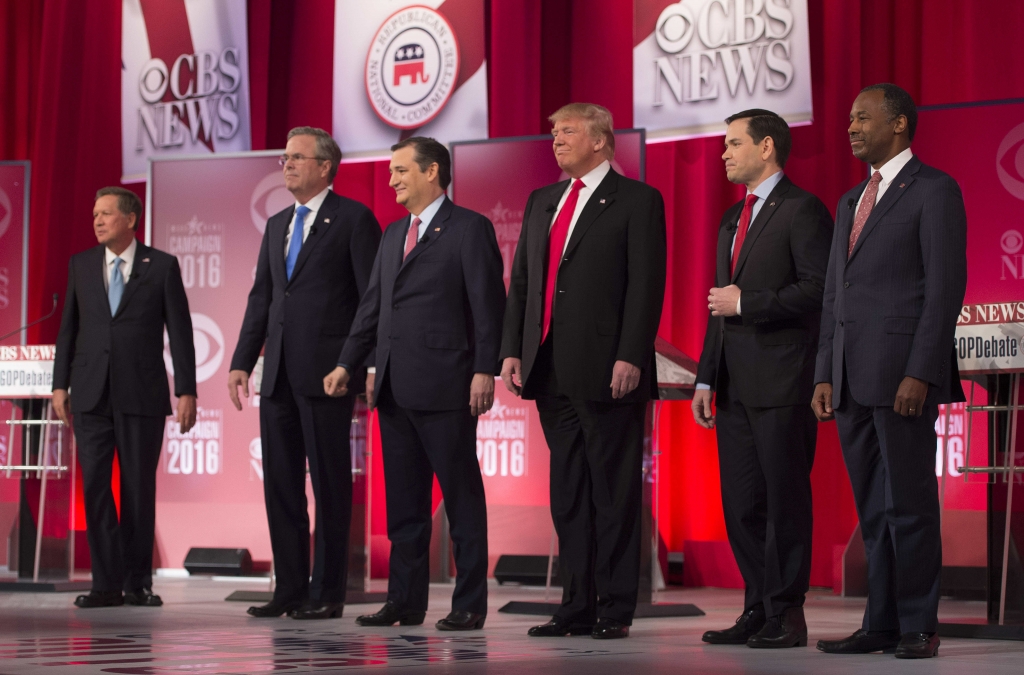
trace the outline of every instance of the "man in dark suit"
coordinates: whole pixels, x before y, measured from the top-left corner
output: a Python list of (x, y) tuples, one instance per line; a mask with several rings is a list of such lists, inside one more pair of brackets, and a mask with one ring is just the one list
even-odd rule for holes
[(953, 345), (956, 323), (967, 284), (966, 217), (961, 191), (951, 176), (924, 164), (909, 150), (917, 122), (917, 110), (909, 94), (893, 84), (876, 84), (861, 91), (851, 110), (849, 135), (854, 156), (870, 165), (870, 177), (841, 197), (825, 288), (813, 407), (819, 420), (836, 419), (845, 462), (850, 476), (866, 551), (868, 570), (868, 600), (862, 628), (844, 640), (819, 641), (817, 649), (832, 653), (864, 653), (895, 648), (897, 658), (933, 657), (938, 650), (937, 617), (941, 563), (940, 512), (934, 468), (938, 404), (964, 400)]
[(639, 580), (643, 424), (648, 400), (657, 393), (654, 344), (661, 314), (666, 272), (666, 238), (663, 200), (658, 190), (620, 175), (610, 167), (615, 150), (611, 113), (594, 104), (569, 104), (551, 115), (555, 159), (570, 179), (534, 191), (528, 200), (513, 264), (501, 353), (503, 358), (502, 377), (509, 391), (535, 400), (551, 455), (551, 511), (559, 542), (559, 563), (563, 586), (563, 602), (549, 623), (529, 629), (530, 636), (590, 635), (600, 639), (627, 637), (636, 606)]
[[(184, 434), (196, 421), (196, 381), (192, 323), (176, 257), (139, 243), (135, 237), (143, 206), (136, 194), (119, 186), (99, 189), (92, 216), (98, 246), (71, 257), (67, 290), (54, 361), (52, 403), (60, 420), (70, 425), (72, 413), (84, 488), (85, 511), (93, 580), (91, 592), (74, 600), (77, 607), (88, 608), (127, 604), (153, 607), (163, 605), (160, 596), (152, 594), (152, 555), (154, 543), (156, 476), (166, 417), (172, 413), (163, 356), (165, 325), (169, 339), (177, 404), (177, 420)], [(111, 488), (112, 464), (116, 449), (120, 470), (120, 520)]]
[[(807, 632), (802, 608), (809, 584), (812, 535), (812, 505), (810, 475), (815, 449), (817, 422), (806, 404), (813, 390), (813, 372), (824, 282), (833, 225), (828, 209), (817, 197), (797, 187), (782, 173), (792, 145), (789, 127), (778, 114), (755, 108), (729, 117), (723, 157), (729, 182), (746, 185), (746, 198), (726, 211), (719, 228), (715, 287), (710, 290), (708, 324), (691, 408), (696, 422), (707, 429), (717, 428), (722, 497), (728, 536), (746, 587), (744, 611), (732, 628), (705, 632), (703, 641), (715, 644), (745, 644), (756, 648), (806, 646)], [(716, 396), (717, 416), (710, 409)]]
[[(254, 280), (229, 375), (228, 390), (234, 406), (241, 411), (238, 389), (248, 397), (248, 376), (265, 346), (260, 405), (260, 416), (265, 498), (277, 583), (272, 602), (247, 610), (254, 617), (278, 617), (285, 613), (297, 619), (321, 619), (341, 616), (345, 600), (352, 493), (349, 436), (355, 393), (336, 399), (323, 395), (322, 379), (332, 369), (365, 289), (381, 234), (379, 224), (368, 207), (330, 191), (342, 154), (332, 137), (320, 128), (300, 127), (290, 130), (285, 152), (281, 158), (285, 184), (297, 202), (268, 220), (258, 258)], [(307, 462), (316, 504), (314, 561), (310, 580), (310, 536), (305, 487)]]
[(432, 138), (413, 137), (394, 145), (389, 171), (396, 198), (411, 214), (387, 227), (350, 335), (337, 358), (338, 366), (322, 383), (330, 395), (345, 393), (355, 365), (376, 356), (377, 379), (366, 395), (378, 408), (386, 485), (388, 536), (391, 543), (388, 600), (379, 612), (356, 619), (363, 626), (417, 625), (423, 623), (428, 600), (432, 476), (436, 473), (451, 529), (457, 574), (450, 615), (435, 624), (439, 630), (482, 629), (487, 611), (487, 525), (485, 496), (476, 451), (476, 418), (492, 407), (504, 304), (503, 264), (492, 223), (482, 215), (454, 205), (444, 194), (452, 178), (449, 151)]

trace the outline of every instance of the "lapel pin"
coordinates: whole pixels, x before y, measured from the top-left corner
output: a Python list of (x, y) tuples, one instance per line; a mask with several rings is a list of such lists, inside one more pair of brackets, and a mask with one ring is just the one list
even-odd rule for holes
[(150, 262), (150, 258), (145, 258), (141, 261), (145, 263), (146, 263)]
[(324, 218), (324, 222), (327, 223), (331, 222), (330, 221), (330, 219), (328, 218)]
[(439, 232), (441, 229), (440, 227), (436, 227), (434, 230), (435, 232)]
[(770, 206), (774, 206), (775, 204), (775, 202), (772, 202), (768, 205)]
[(599, 203), (601, 204), (605, 204), (606, 203), (606, 199), (600, 199)]
[(899, 188), (903, 188), (905, 187), (905, 183), (901, 183), (899, 186)]

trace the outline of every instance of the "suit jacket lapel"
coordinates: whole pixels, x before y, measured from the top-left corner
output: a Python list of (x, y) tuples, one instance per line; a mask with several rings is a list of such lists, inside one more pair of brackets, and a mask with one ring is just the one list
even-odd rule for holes
[(737, 230), (739, 213), (742, 207), (738, 208), (734, 207), (730, 210), (735, 210), (736, 214), (731, 217), (730, 223), (721, 229), (718, 244), (716, 274), (716, 286), (723, 287), (729, 285), (730, 281), (731, 248), (733, 240)]
[(116, 318), (125, 308), (141, 283), (150, 267), (150, 248), (138, 242), (136, 249), (131, 273), (117, 310), (113, 316)]
[(286, 240), (287, 236), (287, 228), (294, 214), (294, 205), (287, 214), (279, 218), (272, 218), (267, 222), (268, 234), (268, 241), (271, 272), (271, 279), (280, 279), (285, 286), (288, 282), (285, 259), (288, 244)]
[(112, 317), (109, 306), (109, 298), (105, 279), (109, 271), (106, 261), (105, 252), (105, 246), (100, 245), (93, 248), (94, 253), (88, 266), (97, 272), (86, 274), (83, 281), (88, 286), (81, 292), (90, 298), (94, 298), (106, 311), (96, 312), (97, 316), (104, 316), (108, 322)]
[(899, 200), (915, 180), (913, 176), (920, 167), (921, 162), (915, 155), (892, 180), (882, 197), (872, 210), (859, 237), (848, 259), (852, 259), (862, 247), (864, 241), (889, 209)]
[(730, 280), (735, 281), (747, 258), (756, 240), (783, 200), (792, 183), (784, 176), (769, 194), (759, 210), (757, 216), (750, 225), (742, 245), (736, 267)]
[(578, 245), (580, 241), (601, 213), (614, 202), (614, 194), (617, 190), (618, 174), (611, 168), (608, 173), (591, 195), (574, 226), (565, 251), (565, 256), (569, 255)]
[(291, 283), (298, 275), (315, 248), (324, 238), (328, 229), (334, 220), (340, 203), (338, 196), (330, 190), (318, 211), (309, 233), (303, 243), (293, 269), (291, 279), (287, 281)]
[(547, 263), (547, 256), (549, 233), (558, 204), (570, 181), (566, 180), (552, 185), (542, 199), (538, 200), (537, 208), (533, 212), (527, 225), (529, 229), (528, 236), (529, 245), (528, 256), (528, 264), (531, 269), (539, 269), (542, 276)]
[[(404, 260), (400, 266), (399, 271), (400, 272), (432, 245), (450, 229), (447, 222), (453, 210), (453, 203), (446, 197), (435, 215), (428, 225), (423, 237)], [(407, 237), (408, 224), (405, 231)], [(404, 238), (402, 249), (404, 254)]]

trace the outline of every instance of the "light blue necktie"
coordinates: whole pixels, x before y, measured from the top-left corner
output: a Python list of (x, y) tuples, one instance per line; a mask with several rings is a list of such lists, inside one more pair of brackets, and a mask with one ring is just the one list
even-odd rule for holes
[(124, 261), (119, 257), (115, 257), (109, 281), (108, 298), (112, 317), (115, 314), (120, 303), (124, 290), (124, 280), (120, 268)]
[(301, 248), (303, 244), (304, 220), (306, 216), (311, 210), (306, 205), (300, 205), (296, 208), (295, 217), (295, 222), (286, 258), (286, 266), (287, 278), (290, 280)]

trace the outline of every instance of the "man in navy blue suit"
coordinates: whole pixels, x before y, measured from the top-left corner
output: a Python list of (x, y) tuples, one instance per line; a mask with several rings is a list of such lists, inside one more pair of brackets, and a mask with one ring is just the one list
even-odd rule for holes
[(410, 215), (387, 226), (364, 295), (335, 370), (324, 379), (324, 390), (331, 395), (343, 395), (353, 374), (352, 365), (365, 362), (376, 349), (376, 375), (374, 383), (367, 382), (367, 399), (378, 406), (386, 484), (388, 534), (391, 544), (388, 599), (379, 612), (357, 618), (359, 625), (418, 625), (424, 621), (428, 598), (432, 476), (436, 473), (451, 527), (457, 575), (451, 614), (436, 623), (439, 630), (469, 630), (483, 627), (487, 609), (487, 522), (484, 490), (476, 454), (476, 418), (492, 407), (505, 301), (502, 261), (492, 223), (482, 215), (454, 205), (444, 194), (452, 176), (449, 150), (432, 138), (412, 137), (392, 147), (390, 186)]
[(851, 480), (866, 550), (868, 569), (868, 600), (862, 628), (846, 639), (818, 641), (818, 649), (830, 653), (864, 653), (894, 649), (899, 658), (928, 658), (938, 653), (937, 614), (941, 560), (940, 510), (934, 468), (938, 404), (964, 400), (953, 346), (955, 327), (967, 286), (966, 217), (961, 190), (950, 176), (921, 162), (910, 150), (917, 122), (916, 106), (907, 92), (891, 83), (864, 88), (851, 109), (849, 136), (854, 156), (871, 166), (870, 177), (840, 198), (826, 282), (812, 406), (819, 420), (836, 419), (844, 457)]
[[(249, 608), (248, 613), (259, 618), (278, 617), (285, 613), (296, 619), (340, 618), (345, 600), (352, 496), (349, 432), (356, 391), (345, 397), (332, 398), (323, 394), (322, 378), (332, 370), (367, 283), (382, 231), (368, 207), (331, 191), (342, 154), (334, 139), (322, 129), (299, 126), (289, 132), (285, 153), (280, 157), (285, 185), (295, 198), (295, 204), (272, 216), (266, 225), (243, 323), (229, 371), (228, 393), (236, 409), (242, 410), (238, 392), (248, 395), (248, 377), (265, 346), (260, 405), (260, 421), (266, 507), (277, 582), (272, 602)], [(307, 462), (316, 504), (314, 557), (310, 579), (310, 534), (305, 485)]]

